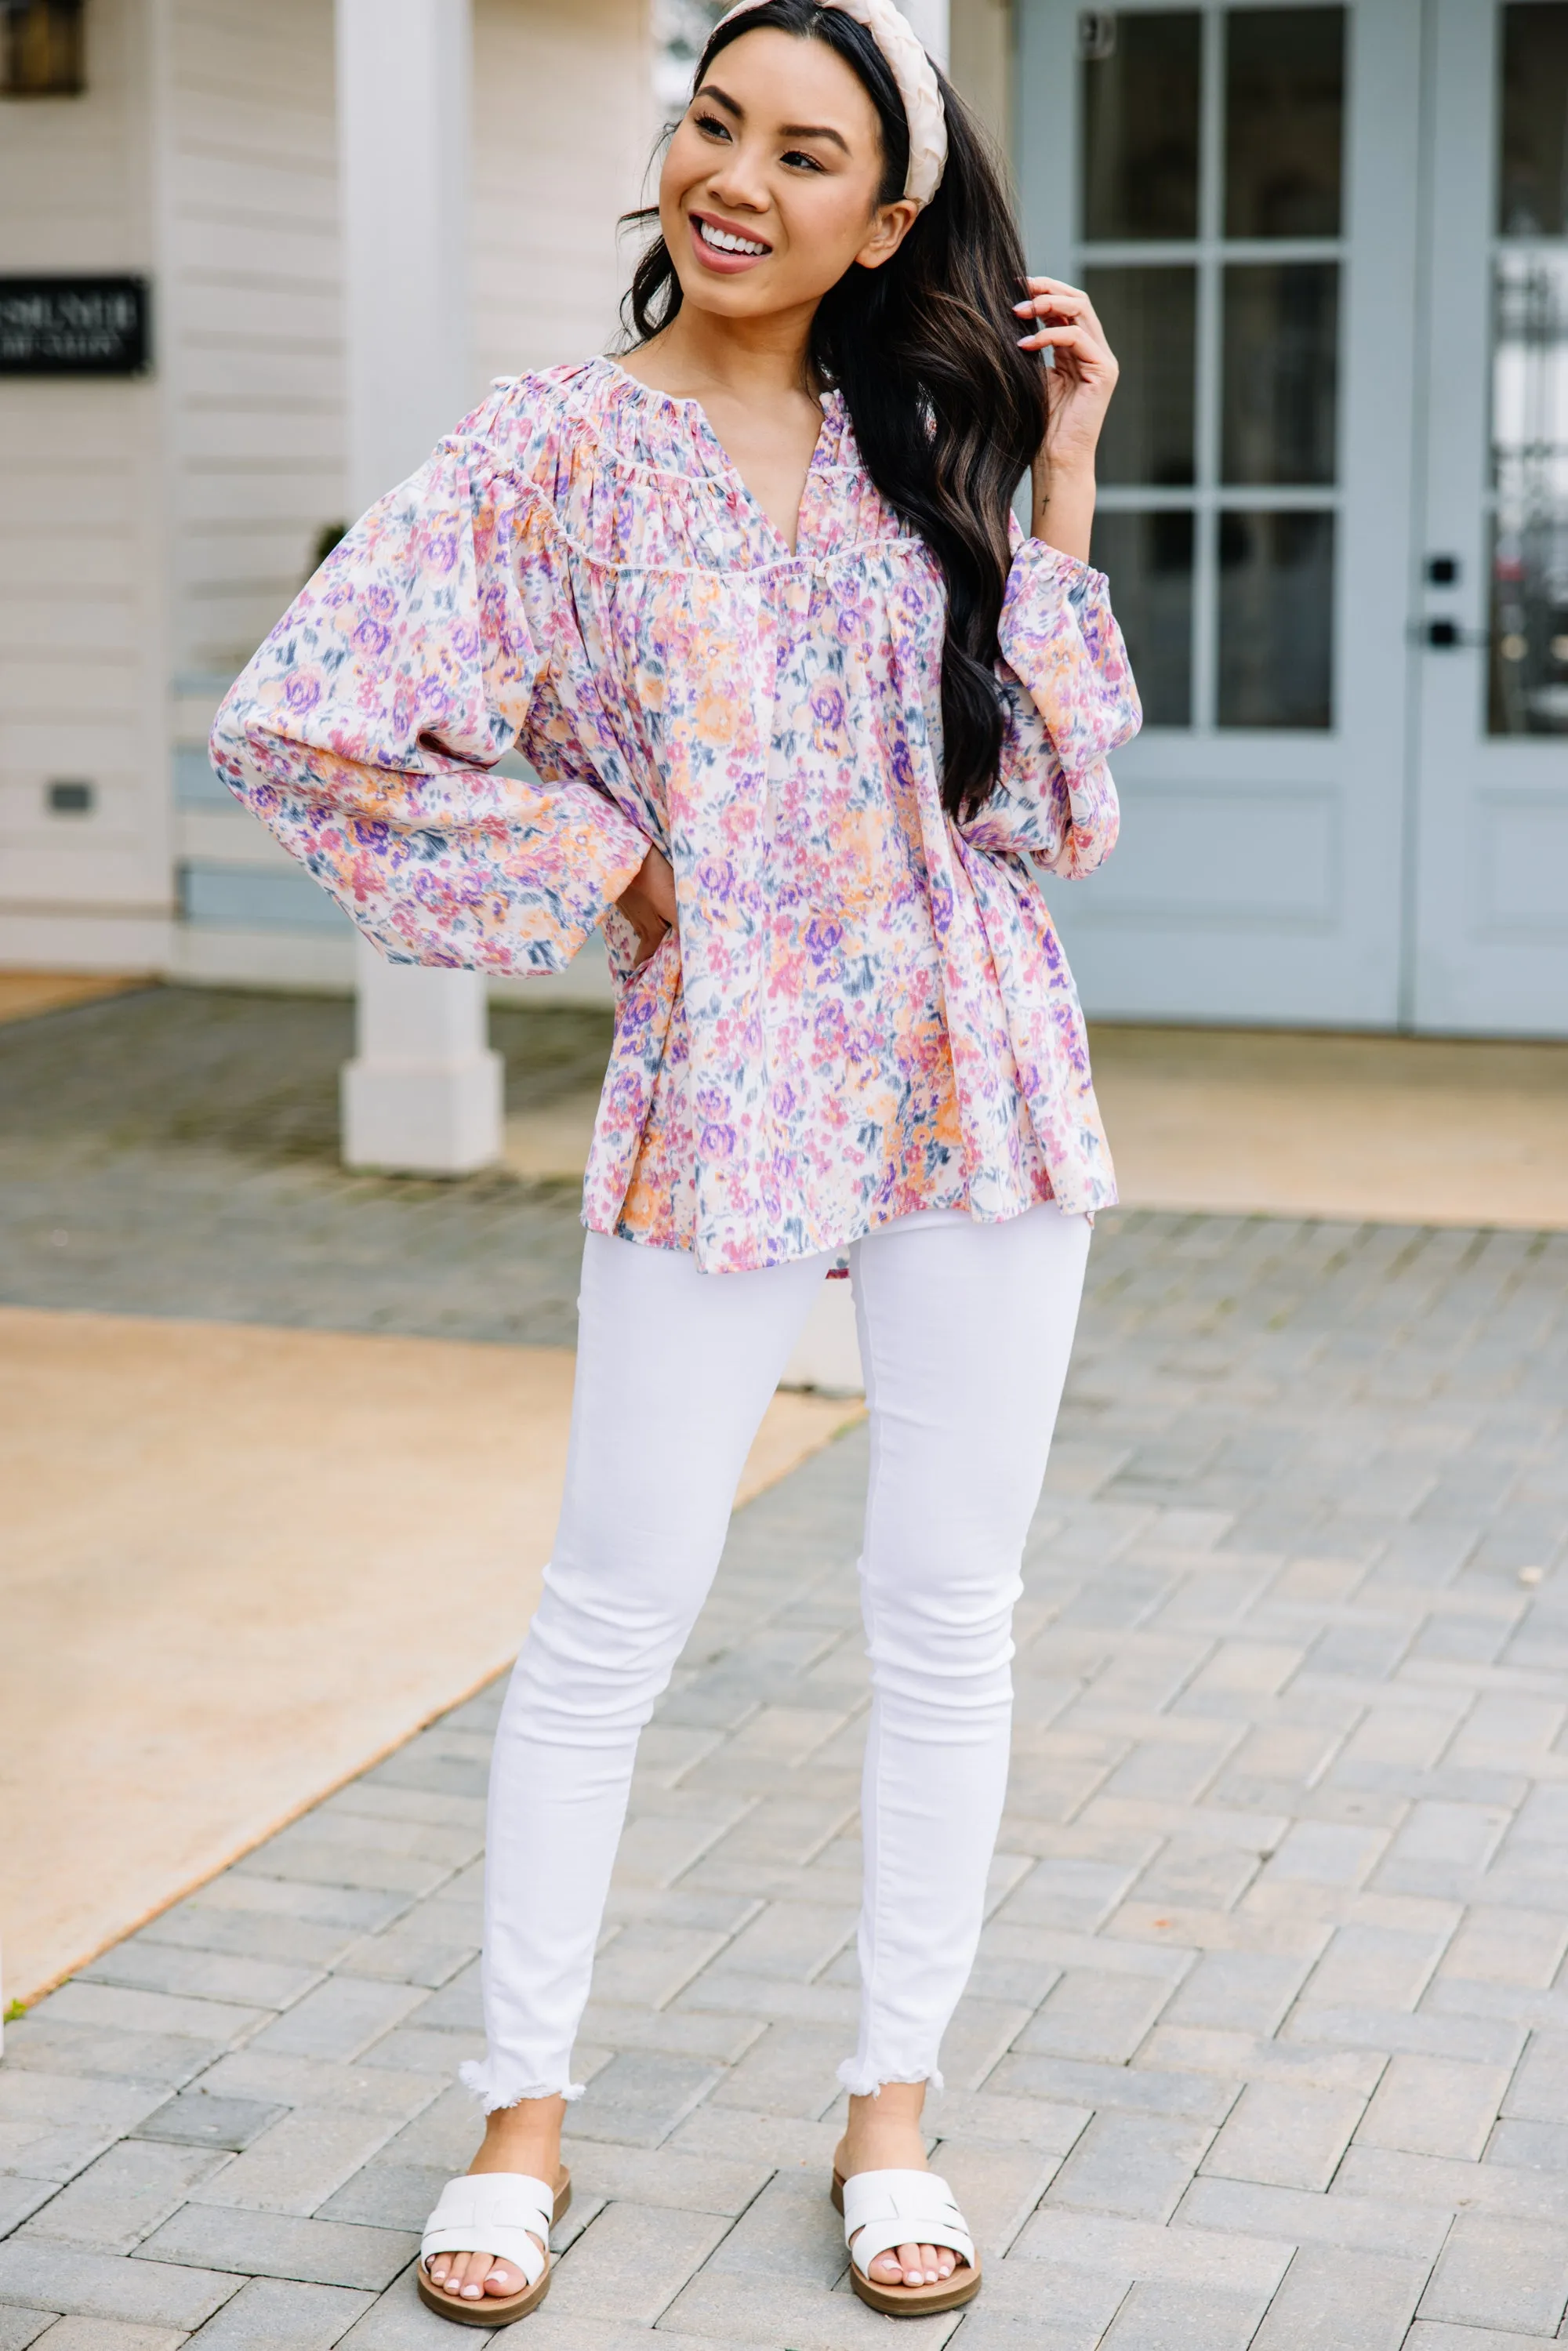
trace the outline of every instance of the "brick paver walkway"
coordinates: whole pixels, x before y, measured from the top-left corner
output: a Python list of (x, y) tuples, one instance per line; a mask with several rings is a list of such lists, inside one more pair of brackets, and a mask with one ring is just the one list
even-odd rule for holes
[[(99, 1310), (484, 1341), (571, 1344), (580, 1242), (580, 1186), (520, 1183), (500, 1170), (455, 1184), (348, 1175), (338, 1163), (338, 1070), (352, 1050), (352, 1008), (345, 1002), (167, 987), (0, 1028), (0, 1301), (39, 1308)], [(608, 1016), (559, 1008), (543, 1016), (493, 1008), (491, 1040), (506, 1056), (507, 1109), (523, 1110), (598, 1081), (609, 1049)]]
[[(1568, 2283), (1568, 1239), (1134, 1217), (1103, 1220), (1071, 1390), (1028, 1566), (1013, 1788), (978, 1972), (952, 2032), (931, 2130), (985, 2250), (988, 2283), (969, 2316), (921, 2323), (911, 2340), (994, 2351), (1519, 2351), (1560, 2339)], [(169, 2351), (191, 2333), (213, 2351), (416, 2351), (456, 2339), (417, 2304), (407, 2275), (418, 2221), (476, 2134), (453, 2067), (476, 2047), (479, 1860), (491, 1693), (457, 1712), (95, 1964), (10, 2031), (0, 2082), (0, 2351)], [(590, 2091), (572, 2116), (576, 2201), (530, 2351), (622, 2351), (642, 2340), (822, 2351), (891, 2339), (848, 2293), (825, 2175), (852, 2005), (856, 1770), (864, 1694), (852, 1573), (863, 1437), (810, 1463), (738, 1520), (718, 1586), (645, 1748), (582, 2054)]]

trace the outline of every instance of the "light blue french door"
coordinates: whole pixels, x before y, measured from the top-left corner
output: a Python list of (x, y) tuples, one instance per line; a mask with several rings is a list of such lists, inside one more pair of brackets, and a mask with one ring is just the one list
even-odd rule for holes
[(1427, 518), (1421, 569), (1415, 916), (1410, 993), (1416, 1025), (1434, 1029), (1568, 1036), (1568, 0), (1435, 0), (1432, 20), (1430, 155), (1431, 266), (1422, 344), (1429, 392), (1424, 487)]
[(1145, 734), (1115, 763), (1125, 806), (1124, 841), (1102, 875), (1051, 892), (1089, 1010), (1108, 1017), (1340, 1026), (1393, 1026), (1407, 972), (1412, 686), (1420, 664), (1412, 627), (1422, 107), (1421, 0), (1351, 0), (1351, 5), (1206, 5), (1155, 0), (1133, 9), (1084, 10), (1065, 0), (1019, 0), (1017, 160), (1031, 264), (1087, 284), (1124, 360), (1124, 377), (1103, 446), (1094, 559), (1108, 572), (1145, 700)]

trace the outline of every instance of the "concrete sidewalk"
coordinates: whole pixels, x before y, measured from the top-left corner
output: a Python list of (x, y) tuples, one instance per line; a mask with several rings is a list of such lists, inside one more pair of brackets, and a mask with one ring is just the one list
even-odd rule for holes
[[(555, 1529), (568, 1441), (574, 1364), (570, 1350), (0, 1308), (0, 1917), (5, 1996), (32, 1999), (493, 1677), (514, 1655), (534, 1609)], [(740, 1480), (747, 1500), (858, 1416), (859, 1406), (783, 1393), (773, 1398)]]
[[(1028, 1563), (1013, 1786), (979, 1968), (944, 2053), (950, 2089), (930, 2115), (937, 2152), (981, 2239), (988, 2283), (968, 2316), (920, 2323), (911, 2340), (984, 2351), (1529, 2351), (1559, 2339), (1568, 2292), (1568, 1989), (1556, 1988), (1568, 1931), (1568, 1238), (1127, 1215), (1102, 1220), (1067, 1408)], [(416, 2351), (456, 2339), (416, 2304), (407, 2271), (434, 2188), (470, 2153), (476, 2119), (452, 2069), (476, 2047), (476, 1955), (489, 1692), (420, 1737), (94, 1965), (9, 2030), (0, 2081), (0, 2351), (169, 2351), (193, 2334), (214, 2351)], [(590, 2091), (572, 2116), (577, 2198), (531, 2351), (624, 2351), (643, 2341), (827, 2351), (891, 2339), (848, 2292), (825, 2178), (838, 2114), (832, 2071), (852, 2029), (856, 1773), (865, 1697), (852, 1573), (864, 1452), (857, 1433), (818, 1456), (739, 1516), (718, 1586), (645, 1747), (581, 2056)]]

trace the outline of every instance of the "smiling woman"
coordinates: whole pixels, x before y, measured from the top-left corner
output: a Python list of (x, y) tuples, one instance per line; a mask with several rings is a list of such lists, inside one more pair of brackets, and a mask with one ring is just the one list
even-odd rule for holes
[[(629, 304), (642, 342), (671, 328), (685, 303), (713, 312), (731, 340), (762, 319), (764, 343), (783, 331), (806, 340), (812, 384), (843, 390), (871, 478), (938, 558), (948, 599), (941, 676), (946, 801), (955, 814), (985, 798), (995, 777), (1001, 729), (993, 676), (1014, 488), (1042, 449), (1048, 384), (1033, 352), (1046, 338), (1018, 339), (998, 330), (1024, 288), (1024, 259), (1003, 187), (978, 129), (927, 62), (925, 103), (907, 58), (914, 35), (883, 28), (891, 57), (856, 14), (803, 0), (756, 0), (723, 20), (702, 60), (693, 103), (672, 138), (660, 183), (659, 236), (639, 265)], [(791, 543), (792, 514), (821, 411), (803, 384), (795, 455), (771, 506), (746, 464), (760, 423), (756, 401), (703, 378), (703, 365), (664, 340), (659, 367), (629, 361), (639, 380), (701, 398), (724, 444)], [(1053, 516), (1058, 544), (1088, 538)], [(912, 141), (909, 89), (922, 134)]]
[[(601, 922), (620, 988), (614, 1044), (590, 1158), (570, 1463), (555, 1551), (497, 1736), (486, 1870), (486, 2059), (464, 2069), (488, 2117), (470, 2176), (445, 2189), (424, 2238), (417, 2286), (430, 2307), (480, 2326), (522, 2317), (549, 2292), (548, 2231), (569, 2195), (559, 2133), (638, 1739), (708, 1592), (745, 1452), (825, 1276), (851, 1261), (875, 1466), (860, 1571), (873, 1687), (862, 1801), (862, 2020), (830, 2193), (843, 2214), (854, 2293), (899, 2318), (956, 2308), (979, 2289), (979, 2254), (946, 2183), (926, 2169), (921, 2105), (977, 1947), (1009, 1763), (1012, 1606), (1072, 1340), (1092, 1211), (1116, 1196), (1074, 990), (1040, 884), (1092, 872), (1115, 842), (1118, 808), (1105, 758), (1136, 728), (1139, 709), (1102, 577), (1087, 569), (1095, 446), (1117, 370), (1085, 294), (1026, 268), (1003, 189), (975, 127), (890, 0), (748, 0), (713, 33), (664, 160), (653, 234), (629, 295), (623, 354), (507, 381), (338, 546), (227, 698), (213, 742), (220, 770), (390, 956), (512, 972), (557, 970)], [(1031, 533), (1011, 523), (1011, 497), (1032, 472)], [(515, 745), (532, 778), (497, 766)]]

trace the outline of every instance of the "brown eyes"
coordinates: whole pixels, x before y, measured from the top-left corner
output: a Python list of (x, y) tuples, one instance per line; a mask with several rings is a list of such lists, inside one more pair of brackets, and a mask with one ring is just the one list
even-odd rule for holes
[[(691, 119), (694, 124), (704, 134), (728, 141), (731, 136), (729, 126), (717, 117), (710, 114), (695, 114)], [(787, 151), (780, 159), (783, 162), (820, 173), (824, 168), (819, 159), (802, 151)]]

